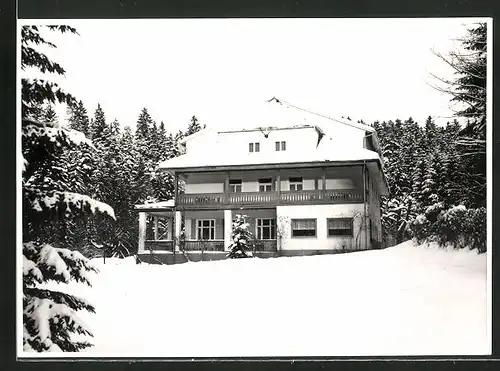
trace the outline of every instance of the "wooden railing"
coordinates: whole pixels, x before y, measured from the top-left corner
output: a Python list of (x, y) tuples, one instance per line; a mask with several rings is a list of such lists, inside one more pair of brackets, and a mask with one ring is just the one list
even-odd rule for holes
[(254, 251), (277, 251), (277, 241), (275, 240), (255, 240), (254, 243)]
[(171, 240), (146, 240), (145, 243), (144, 249), (147, 251), (151, 250), (156, 251), (172, 251), (173, 247), (173, 241)]
[(362, 190), (302, 190), (300, 191), (283, 191), (279, 193), (277, 191), (267, 192), (252, 192), (228, 193), (227, 203), (225, 193), (189, 194), (179, 194), (177, 205), (184, 207), (202, 208), (219, 207), (223, 205), (275, 205), (282, 204), (286, 205), (295, 204), (318, 204), (341, 203), (359, 203), (363, 202)]
[(182, 243), (181, 249), (188, 251), (224, 251), (224, 240), (187, 240)]
[(317, 203), (321, 203), (323, 194), (321, 191), (315, 190), (303, 190), (301, 191), (285, 191), (280, 194), (280, 202), (284, 204), (292, 204)]
[(225, 203), (225, 194), (221, 193), (205, 193), (201, 194), (178, 194), (178, 205), (188, 206), (195, 205), (197, 206), (202, 205), (217, 205)]
[(251, 204), (249, 205), (256, 204), (263, 204), (276, 203), (278, 200), (278, 193), (274, 191), (270, 192), (255, 192), (233, 193), (229, 193), (229, 204), (240, 204), (244, 205)]

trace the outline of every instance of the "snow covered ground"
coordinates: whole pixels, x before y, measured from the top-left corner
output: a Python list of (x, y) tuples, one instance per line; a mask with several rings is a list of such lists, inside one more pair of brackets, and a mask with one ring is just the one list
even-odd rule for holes
[(334, 255), (262, 259), (249, 259), (191, 263), (168, 266), (141, 264), (136, 266), (134, 259), (95, 261), (101, 272), (94, 277), (92, 289), (80, 284), (71, 285), (67, 290), (90, 300), (96, 307), (96, 314), (81, 314), (96, 336), (91, 341), (96, 345), (78, 356), (218, 357), (263, 356), (379, 356), (402, 355), (466, 355), (489, 354), (490, 348), (487, 326), (486, 256), (470, 251), (448, 251), (432, 246), (414, 247), (410, 241), (397, 246), (383, 250)]

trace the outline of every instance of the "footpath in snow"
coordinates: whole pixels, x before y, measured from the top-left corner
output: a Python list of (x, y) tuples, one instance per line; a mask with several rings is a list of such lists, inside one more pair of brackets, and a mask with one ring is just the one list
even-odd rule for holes
[(324, 356), (466, 355), (488, 354), (490, 350), (487, 328), (486, 254), (479, 255), (474, 251), (447, 251), (434, 246), (414, 246), (411, 241), (388, 249), (333, 255), (261, 259), (247, 259), (165, 265), (136, 264), (134, 259), (107, 259), (105, 266), (100, 259), (94, 261), (101, 271), (94, 276), (92, 289), (80, 284), (71, 284), (66, 290), (86, 298), (96, 306), (96, 314), (80, 314), (94, 332), (93, 346), (78, 356), (165, 357)]

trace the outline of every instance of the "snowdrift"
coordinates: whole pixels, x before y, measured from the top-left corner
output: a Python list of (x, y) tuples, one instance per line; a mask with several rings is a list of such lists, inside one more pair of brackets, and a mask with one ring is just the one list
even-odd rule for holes
[(78, 356), (191, 357), (299, 356), (477, 355), (491, 353), (487, 316), (486, 255), (466, 250), (446, 250), (433, 245), (416, 246), (410, 241), (400, 245), (383, 250), (357, 252), (348, 254), (260, 259), (245, 259), (165, 265), (135, 264), (134, 258), (93, 260), (101, 273), (94, 276), (92, 288), (77, 284), (69, 285), (66, 290), (85, 298), (95, 305), (97, 314), (81, 313), (94, 333), (93, 346)]

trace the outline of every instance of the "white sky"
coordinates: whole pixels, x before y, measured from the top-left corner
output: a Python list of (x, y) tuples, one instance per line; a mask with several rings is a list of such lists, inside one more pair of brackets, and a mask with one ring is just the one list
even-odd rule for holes
[[(65, 20), (61, 23), (75, 26), (80, 35), (49, 33), (50, 38), (59, 48), (49, 50), (49, 55), (67, 70), (65, 78), (54, 77), (66, 90), (82, 100), (91, 116), (100, 101), (108, 120), (118, 119), (122, 125), (134, 125), (141, 110), (145, 105), (156, 122), (163, 121), (170, 130), (184, 129), (194, 113), (207, 126), (221, 128), (259, 120), (255, 109), (274, 96), (296, 105), (338, 118), (345, 116), (366, 121), (413, 118), (422, 124), (428, 115), (436, 117), (436, 122), (444, 124), (453, 113), (449, 108), (449, 98), (427, 85), (433, 82), (429, 72), (442, 76), (450, 75), (450, 68), (432, 53), (432, 48), (444, 53), (459, 46), (453, 39), (464, 35), (466, 27), (478, 19), (449, 18), (445, 19), (242, 19), (142, 20)], [(40, 21), (21, 20), (25, 24), (40, 24)], [(65, 107), (58, 108), (59, 116), (65, 116)]]

